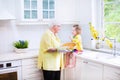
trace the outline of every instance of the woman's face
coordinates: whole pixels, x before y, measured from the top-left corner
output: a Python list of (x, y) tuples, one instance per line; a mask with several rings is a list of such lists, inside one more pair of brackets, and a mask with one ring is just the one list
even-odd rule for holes
[(54, 29), (55, 33), (58, 33), (60, 30), (60, 26), (59, 25), (55, 25)]

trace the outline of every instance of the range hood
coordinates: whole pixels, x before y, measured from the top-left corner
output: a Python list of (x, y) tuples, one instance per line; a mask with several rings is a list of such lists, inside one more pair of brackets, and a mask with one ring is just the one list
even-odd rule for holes
[(0, 13), (0, 20), (12, 20), (16, 19), (15, 16), (13, 16), (10, 12), (6, 10), (2, 10)]

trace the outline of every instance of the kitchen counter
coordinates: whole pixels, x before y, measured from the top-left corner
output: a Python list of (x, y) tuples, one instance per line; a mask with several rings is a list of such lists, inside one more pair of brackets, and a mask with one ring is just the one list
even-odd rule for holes
[(86, 60), (98, 63), (109, 66), (113, 67), (120, 68), (120, 56), (113, 56), (113, 55), (100, 52), (98, 52), (86, 50), (86, 51), (83, 52), (83, 54), (77, 55), (78, 59), (80, 58)]
[[(91, 61), (98, 63), (100, 63), (106, 65), (112, 66), (115, 67), (120, 68), (120, 56), (115, 56), (108, 54), (104, 54), (106, 53), (92, 51), (88, 50), (84, 50), (83, 54), (77, 55), (77, 57), (83, 59)], [(24, 53), (17, 53), (13, 52), (5, 54), (0, 54), (0, 61), (5, 61), (14, 60), (23, 59), (37, 57), (38, 55), (38, 51), (36, 50), (29, 50), (28, 52)]]
[(0, 61), (5, 61), (14, 60), (23, 59), (37, 57), (38, 55), (38, 51), (36, 50), (30, 50), (24, 53), (21, 53), (11, 52), (3, 54), (0, 54)]

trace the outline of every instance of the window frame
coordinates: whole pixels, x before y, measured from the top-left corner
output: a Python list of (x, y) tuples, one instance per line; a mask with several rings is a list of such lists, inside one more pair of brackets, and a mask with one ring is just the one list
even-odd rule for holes
[[(56, 1), (54, 0), (53, 0), (54, 2), (54, 9), (50, 9), (49, 6), (50, 8), (50, 3), (49, 5), (50, 0), (48, 0), (48, 5), (48, 9), (44, 9), (43, 6), (43, 0), (42, 1), (42, 14), (44, 10), (45, 11), (49, 11), (48, 12), (48, 18), (43, 18), (43, 14), (42, 17), (44, 20), (48, 20), (55, 19), (55, 5)], [(49, 12), (52, 11), (54, 12), (54, 18), (50, 18), (50, 13)]]
[[(35, 19), (30, 18), (30, 19), (26, 19), (24, 18), (24, 10), (28, 10), (24, 8), (24, 0), (21, 0), (21, 16), (22, 18), (21, 19), (22, 19), (22, 21), (38, 21), (39, 18), (38, 17), (39, 17), (39, 10), (38, 10), (38, 7), (39, 7), (38, 5), (40, 5), (38, 4), (39, 2), (38, 2), (39, 0), (37, 0), (37, 9), (31, 9), (31, 8), (29, 9), (31, 11), (31, 10), (37, 10), (37, 18)], [(31, 2), (31, 0), (30, 1)], [(30, 3), (31, 4), (31, 3)], [(31, 6), (31, 5), (30, 5)], [(31, 16), (31, 15), (30, 16)]]
[[(106, 34), (104, 32), (105, 31), (105, 26), (104, 27), (105, 23), (108, 23), (108, 24), (120, 24), (120, 22), (106, 22), (104, 21), (104, 5), (105, 5), (104, 0), (101, 0), (101, 3), (100, 3), (101, 5), (100, 6), (101, 6), (101, 25), (103, 26), (101, 27), (101, 31), (103, 33), (102, 38)], [(120, 55), (120, 48), (118, 46), (120, 46), (120, 43), (119, 42), (116, 42), (115, 48), (116, 47), (116, 52), (117, 52), (116, 54), (118, 55)], [(109, 53), (111, 52), (110, 49), (106, 48), (105, 49), (101, 49), (97, 51), (104, 51), (104, 52), (109, 52)], [(105, 44), (102, 43), (102, 46), (105, 47)], [(107, 2), (110, 3), (110, 2)], [(112, 3), (113, 3), (113, 2)], [(114, 45), (113, 45), (114, 46)], [(112, 53), (111, 54), (112, 54)]]

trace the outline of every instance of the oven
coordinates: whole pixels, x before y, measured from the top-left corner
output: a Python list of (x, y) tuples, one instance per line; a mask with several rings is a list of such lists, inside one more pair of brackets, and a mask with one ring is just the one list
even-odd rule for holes
[(9, 61), (5, 62), (7, 61), (3, 62), (0, 62), (0, 80), (22, 80), (22, 76), (21, 73), (22, 75), (21, 70), (21, 60), (17, 60), (15, 61)]

